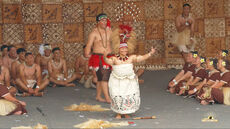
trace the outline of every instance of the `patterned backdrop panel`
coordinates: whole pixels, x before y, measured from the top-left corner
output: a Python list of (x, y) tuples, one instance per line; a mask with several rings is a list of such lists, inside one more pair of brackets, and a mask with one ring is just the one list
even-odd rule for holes
[(35, 55), (37, 53), (39, 45), (43, 43), (50, 43), (53, 47), (57, 46), (61, 47), (63, 55), (68, 58), (68, 67), (73, 67), (74, 57), (82, 53), (82, 45), (86, 44), (89, 34), (97, 25), (96, 16), (100, 13), (106, 13), (111, 21), (112, 29), (117, 28), (121, 23), (130, 24), (137, 35), (138, 43), (136, 50), (137, 54), (144, 54), (150, 50), (150, 46), (155, 46), (157, 50), (156, 54), (145, 63), (152, 64), (162, 64), (162, 63), (174, 65), (183, 63), (181, 55), (176, 46), (171, 43), (172, 38), (176, 31), (175, 22), (175, 18), (182, 13), (183, 4), (188, 2), (191, 6), (191, 13), (195, 20), (195, 36), (197, 40), (196, 49), (201, 55), (208, 56), (214, 56), (214, 54), (219, 49), (230, 49), (230, 0), (112, 0), (30, 0), (0, 0), (0, 43), (5, 44), (12, 44), (26, 47), (30, 51), (35, 51)]

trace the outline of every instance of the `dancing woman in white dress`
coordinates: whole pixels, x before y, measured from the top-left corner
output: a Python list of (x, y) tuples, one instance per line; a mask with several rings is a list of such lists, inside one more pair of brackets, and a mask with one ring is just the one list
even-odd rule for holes
[[(155, 51), (154, 47), (153, 49), (152, 47), (151, 52), (142, 56), (138, 55), (129, 55), (129, 52), (131, 52), (134, 50), (134, 43), (130, 45), (130, 49), (129, 46), (129, 38), (131, 39), (133, 34), (131, 34), (132, 27), (126, 26), (122, 25), (124, 26), (120, 26), (120, 30), (118, 34), (120, 33), (119, 38), (120, 36), (120, 41), (117, 42), (112, 44), (113, 48), (115, 49), (117, 44), (118, 44), (117, 50), (113, 50), (115, 51), (113, 52), (117, 53), (114, 57), (107, 58), (107, 54), (108, 54), (105, 50), (104, 54), (104, 58), (105, 62), (112, 66), (112, 73), (110, 74), (109, 83), (109, 90), (110, 96), (112, 100), (111, 105), (111, 109), (118, 114), (117, 115), (116, 118), (120, 120), (123, 114), (126, 118), (130, 118), (129, 114), (136, 112), (139, 108), (140, 104), (140, 93), (139, 88), (138, 79), (133, 69), (133, 63), (138, 62), (144, 61), (153, 55)], [(131, 47), (133, 50), (130, 50)]]

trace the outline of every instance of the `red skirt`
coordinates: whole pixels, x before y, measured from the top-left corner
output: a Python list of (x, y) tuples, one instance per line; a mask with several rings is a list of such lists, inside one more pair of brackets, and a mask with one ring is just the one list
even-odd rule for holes
[[(95, 69), (93, 70), (97, 71), (101, 65), (104, 69), (111, 69), (112, 67), (104, 61), (103, 56), (103, 54), (99, 54), (95, 53), (93, 54), (92, 54), (89, 60), (89, 61), (88, 65), (90, 69)], [(114, 55), (107, 55), (107, 58), (109, 58), (113, 56)]]

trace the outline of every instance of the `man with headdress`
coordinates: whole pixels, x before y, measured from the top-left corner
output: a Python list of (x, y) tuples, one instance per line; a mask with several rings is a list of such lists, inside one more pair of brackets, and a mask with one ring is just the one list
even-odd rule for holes
[[(111, 66), (104, 62), (103, 58), (103, 54), (105, 50), (106, 51), (109, 53), (113, 52), (112, 51), (110, 43), (111, 41), (110, 37), (112, 32), (110, 28), (110, 23), (108, 19), (106, 14), (102, 13), (96, 17), (97, 25), (92, 31), (89, 36), (88, 39), (88, 41), (85, 50), (85, 56), (89, 58), (90, 57), (89, 62), (89, 66), (90, 68), (95, 70), (96, 71), (97, 79), (98, 79), (97, 84), (97, 91), (96, 100), (103, 102), (105, 102), (105, 101), (109, 103), (111, 102), (111, 100), (108, 93), (108, 82), (111, 70)], [(104, 100), (101, 96), (101, 94), (102, 90), (105, 97), (105, 99)], [(90, 53), (92, 48), (93, 53), (91, 56)]]
[(22, 93), (22, 96), (43, 96), (44, 92), (43, 92), (45, 88), (46, 88), (49, 83), (49, 80), (47, 79), (42, 79), (41, 74), (41, 69), (39, 65), (35, 64), (34, 57), (32, 53), (28, 52), (25, 55), (25, 62), (19, 65), (19, 77), (20, 78), (16, 79), (16, 84), (18, 88), (19, 93)]
[(118, 29), (113, 32), (112, 37), (112, 45), (113, 51), (117, 54), (111, 58), (107, 58), (107, 51), (104, 51), (104, 57), (105, 62), (111, 65), (112, 65), (112, 72), (110, 76), (109, 83), (109, 90), (110, 96), (112, 100), (111, 104), (111, 108), (114, 112), (118, 113), (117, 114), (116, 118), (120, 120), (123, 114), (126, 118), (130, 118), (129, 114), (136, 112), (139, 108), (140, 104), (140, 93), (139, 89), (138, 78), (134, 71), (133, 66), (134, 63), (137, 63), (145, 60), (149, 58), (155, 53), (155, 49), (153, 47), (150, 52), (142, 56), (140, 55), (131, 55), (134, 51), (134, 49), (136, 45), (136, 38), (135, 34), (130, 26), (126, 25), (120, 25)]
[(39, 53), (41, 53), (37, 55), (35, 61), (38, 65), (40, 65), (42, 73), (42, 77), (44, 78), (48, 78), (48, 63), (51, 58), (52, 60), (52, 52), (51, 52), (52, 50), (51, 45), (47, 44), (42, 44), (41, 46), (40, 44)]
[(174, 36), (173, 39), (172, 43), (178, 47), (179, 51), (183, 53), (184, 52), (194, 51), (196, 40), (195, 42), (194, 33), (194, 25), (195, 21), (191, 15), (190, 12), (191, 6), (188, 4), (184, 4), (183, 6), (183, 10), (182, 14), (176, 17), (176, 29), (177, 31)]

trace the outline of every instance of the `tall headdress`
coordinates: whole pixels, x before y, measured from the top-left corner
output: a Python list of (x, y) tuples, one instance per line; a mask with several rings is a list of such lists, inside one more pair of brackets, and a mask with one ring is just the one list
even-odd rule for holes
[(136, 35), (133, 31), (132, 27), (128, 25), (120, 25), (119, 28), (117, 28), (114, 32), (113, 30), (112, 37), (112, 47), (114, 52), (117, 53), (119, 52), (119, 48), (126, 47), (128, 47), (129, 54), (134, 52), (134, 50), (136, 46)]

